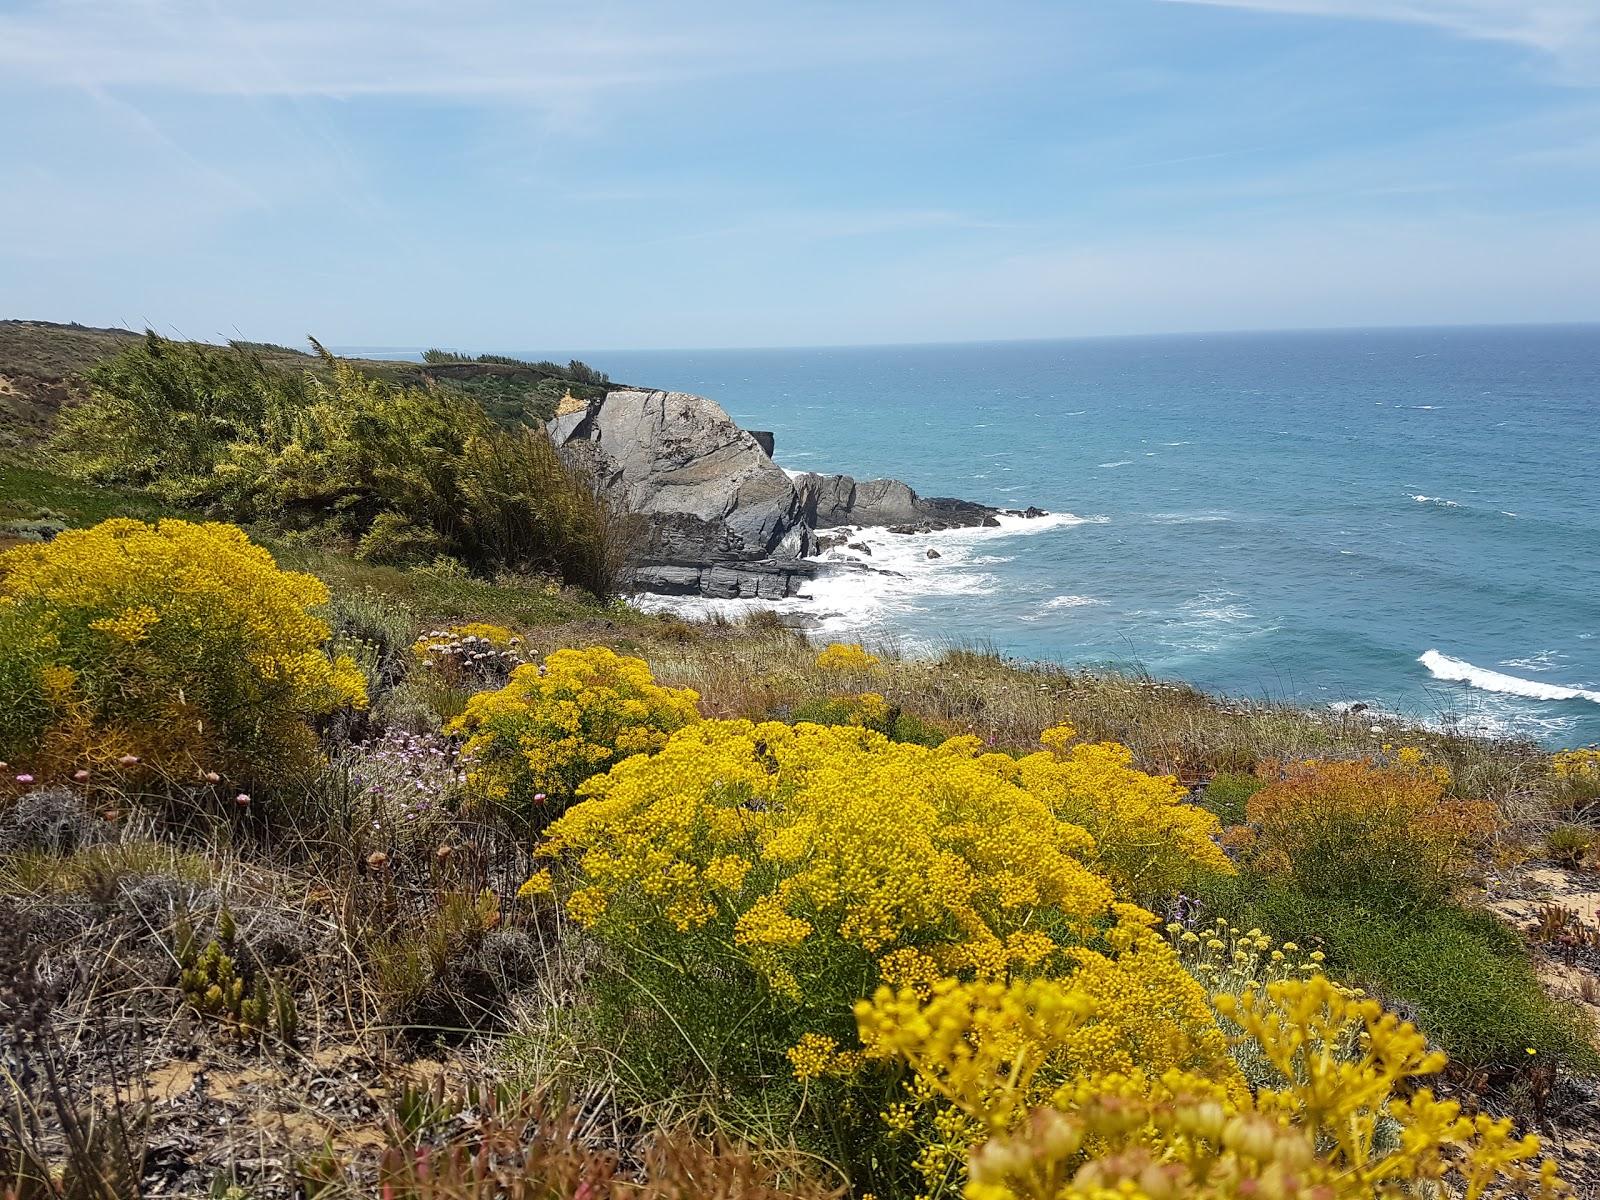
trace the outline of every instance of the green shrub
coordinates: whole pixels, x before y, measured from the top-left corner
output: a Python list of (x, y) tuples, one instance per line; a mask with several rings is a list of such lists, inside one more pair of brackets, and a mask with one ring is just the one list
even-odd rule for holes
[(1265, 782), (1254, 775), (1224, 772), (1214, 776), (1196, 798), (1198, 804), (1214, 814), (1225, 827), (1245, 824), (1247, 801), (1265, 786)]
[(601, 597), (611, 592), (629, 554), (633, 524), (612, 510), (587, 477), (566, 465), (542, 430), (501, 427), (470, 397), (453, 388), (401, 388), (373, 378), (323, 351), (320, 375), (274, 371), (252, 352), (169, 342), (153, 335), (91, 372), (89, 399), (64, 415), (55, 445), (75, 471), (91, 481), (143, 487), (170, 503), (204, 509), (354, 549), (362, 558), (379, 563), (416, 563), (450, 555), (483, 575), (501, 570), (550, 572)]
[(1532, 1061), (1554, 1061), (1588, 1071), (1600, 1066), (1581, 1014), (1544, 992), (1517, 934), (1488, 913), (1446, 904), (1417, 908), (1402, 914), (1362, 906), (1354, 897), (1299, 891), (1291, 882), (1249, 872), (1218, 884), (1208, 899), (1237, 925), (1257, 925), (1279, 936), (1321, 946), (1334, 976), (1368, 989), (1391, 1006), (1408, 1015), (1463, 1068), (1513, 1070), (1524, 1068)]
[(1247, 830), (1235, 838), (1244, 859), (1266, 875), (1289, 877), (1300, 891), (1331, 896), (1348, 905), (1399, 912), (1413, 906), (1429, 906), (1446, 899), (1477, 867), (1477, 857), (1499, 828), (1493, 805), (1446, 795), (1447, 774), (1414, 761), (1393, 765), (1357, 760), (1297, 762), (1281, 769), (1281, 776), (1251, 796), (1246, 803)]
[(1581, 868), (1591, 856), (1595, 846), (1600, 840), (1600, 831), (1583, 826), (1563, 825), (1550, 830), (1545, 834), (1545, 846), (1550, 858), (1563, 867), (1574, 870)]

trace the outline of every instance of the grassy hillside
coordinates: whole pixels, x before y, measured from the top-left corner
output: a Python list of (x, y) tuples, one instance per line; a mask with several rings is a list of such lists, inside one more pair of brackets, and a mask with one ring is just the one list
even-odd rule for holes
[[(42, 440), (60, 407), (83, 394), (83, 378), (90, 369), (135, 344), (142, 335), (129, 330), (23, 320), (0, 320), (0, 445), (25, 445)], [(502, 424), (530, 424), (547, 420), (568, 390), (580, 399), (600, 398), (606, 389), (591, 370), (505, 359), (418, 363), (365, 359), (348, 359), (366, 375), (400, 386), (448, 388), (471, 396)], [(266, 365), (277, 370), (322, 373), (327, 369), (316, 355), (289, 347), (264, 343), (238, 342), (258, 354)]]

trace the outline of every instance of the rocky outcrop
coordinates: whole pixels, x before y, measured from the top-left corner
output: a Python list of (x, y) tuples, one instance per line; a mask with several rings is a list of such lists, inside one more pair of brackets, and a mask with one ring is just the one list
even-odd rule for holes
[(952, 498), (922, 498), (908, 485), (896, 479), (855, 480), (852, 476), (808, 473), (794, 478), (804, 517), (813, 530), (845, 525), (866, 526), (911, 527), (918, 532), (979, 525), (996, 518), (994, 508)]
[(817, 538), (816, 530), (847, 526), (887, 526), (906, 533), (996, 522), (996, 510), (961, 500), (919, 497), (908, 485), (892, 479), (857, 481), (848, 476), (802, 475), (792, 480), (771, 458), (772, 434), (742, 430), (715, 401), (685, 393), (618, 388), (596, 402), (564, 404), (546, 428), (565, 457), (583, 463), (621, 506), (648, 518), (633, 584), (640, 591), (732, 598), (780, 599), (797, 593), (816, 572), (816, 563), (807, 560), (826, 544), (845, 542), (843, 533)]
[(553, 440), (565, 454), (588, 465), (598, 482), (626, 508), (648, 518), (635, 586), (652, 591), (777, 598), (793, 593), (811, 572), (800, 561), (815, 550), (810, 526), (803, 519), (794, 485), (753, 434), (738, 427), (715, 401), (684, 393), (619, 388), (600, 401), (559, 415), (547, 425)]

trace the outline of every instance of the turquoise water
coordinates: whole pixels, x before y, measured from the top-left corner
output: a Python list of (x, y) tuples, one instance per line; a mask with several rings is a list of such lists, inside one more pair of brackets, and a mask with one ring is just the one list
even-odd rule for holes
[(1566, 746), (1600, 741), (1600, 326), (1181, 336), (923, 347), (583, 354), (614, 378), (711, 395), (744, 426), (775, 431), (777, 461), (788, 468), (903, 477), (921, 491), (1076, 515), (1012, 529), (906, 538), (872, 534), (876, 573), (839, 568), (806, 607), (832, 632), (895, 637), (913, 647), (979, 639), (1026, 658), (1135, 667), (1229, 693), (1317, 704), (1363, 701), (1378, 709)]

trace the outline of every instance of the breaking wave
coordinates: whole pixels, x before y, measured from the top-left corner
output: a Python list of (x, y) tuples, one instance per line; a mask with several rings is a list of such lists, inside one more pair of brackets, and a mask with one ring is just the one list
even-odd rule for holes
[(1475, 666), (1468, 662), (1445, 655), (1436, 649), (1429, 649), (1418, 659), (1436, 679), (1464, 683), (1481, 690), (1539, 700), (1586, 700), (1600, 705), (1600, 691), (1538, 682)]

